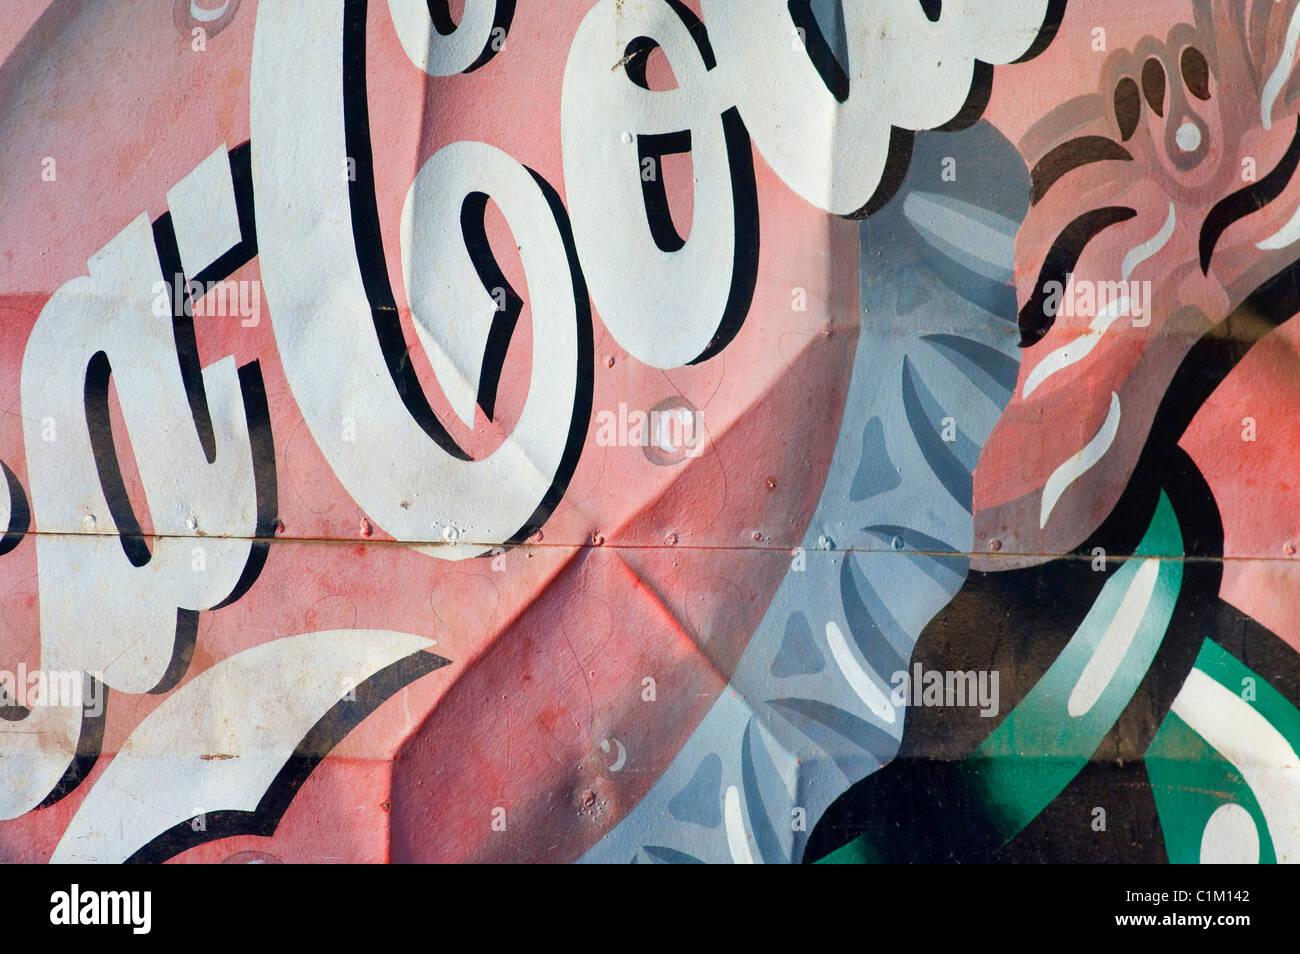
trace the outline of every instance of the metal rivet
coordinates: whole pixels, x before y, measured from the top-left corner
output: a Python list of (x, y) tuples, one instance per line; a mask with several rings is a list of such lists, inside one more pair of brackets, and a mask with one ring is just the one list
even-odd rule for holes
[(991, 539), (988, 543), (988, 550), (995, 552), (1000, 551), (1002, 544), (999, 539)]
[(360, 522), (360, 534), (364, 537), (370, 537), (373, 532), (373, 527), (369, 520), (363, 517)]

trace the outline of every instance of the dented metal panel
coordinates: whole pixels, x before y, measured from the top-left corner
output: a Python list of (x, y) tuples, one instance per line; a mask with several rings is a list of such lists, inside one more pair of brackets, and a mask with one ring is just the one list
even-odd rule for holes
[(504, 862), (1291, 861), (1299, 851), (1300, 638), (1287, 611), (1300, 528), (1289, 523), (1296, 339), (1297, 0), (1237, 0), (892, 2), (251, 0), (49, 4), (31, 0), (4, 29), (0, 75), (0, 463), (0, 860), (27, 862)]

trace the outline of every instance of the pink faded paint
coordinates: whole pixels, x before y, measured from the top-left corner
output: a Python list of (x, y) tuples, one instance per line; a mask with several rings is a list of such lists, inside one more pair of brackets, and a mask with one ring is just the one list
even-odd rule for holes
[[(342, 628), (387, 629), (430, 637), (450, 665), (396, 693), (341, 743), (305, 781), (274, 835), (221, 838), (174, 856), (174, 861), (218, 861), (242, 851), (263, 851), (287, 862), (418, 860), (572, 860), (612, 827), (648, 790), (720, 692), (784, 573), (818, 498), (838, 429), (857, 329), (857, 230), (802, 203), (756, 158), (762, 249), (756, 294), (745, 326), (722, 355), (701, 365), (661, 372), (621, 351), (595, 315), (595, 354), (618, 357), (595, 365), (593, 408), (647, 407), (678, 394), (699, 408), (708, 429), (707, 452), (677, 468), (650, 466), (639, 447), (599, 447), (588, 431), (582, 458), (541, 542), (503, 553), (501, 568), (436, 560), (397, 544), (379, 527), (363, 541), (362, 514), (312, 441), (282, 371), (265, 300), (257, 327), (222, 318), (195, 319), (199, 361), (259, 362), (270, 409), (281, 532), (253, 588), (227, 608), (203, 612), (186, 678), (166, 696), (112, 693), (101, 756), (85, 781), (62, 801), (0, 824), (0, 858), (46, 860), (77, 809), (140, 721), (202, 673), (240, 651), (291, 634)], [(53, 290), (86, 271), (86, 260), (141, 212), (153, 220), (167, 210), (165, 193), (218, 146), (235, 147), (249, 137), (249, 68), (258, 3), (244, 0), (233, 22), (197, 53), (176, 29), (169, 4), (136, 4), (128, 18), (102, 4), (54, 8), (19, 42), (0, 75), (0, 315), (0, 393), (11, 397), (0, 421), (0, 455), (28, 487), (18, 383), (27, 336)], [(416, 169), (443, 144), (468, 137), (496, 144), (564, 192), (559, 130), (560, 79), (582, 5), (519, 5), (508, 57), (469, 77), (426, 79), (404, 56), (382, 3), (371, 3), (367, 31), (368, 86), (383, 237), (411, 357), (435, 410), (452, 417), (413, 332), (396, 255), (400, 206)], [(39, 570), (30, 538), (0, 561), (0, 659), (40, 666)], [(500, 417), (452, 432), (478, 453), (489, 453), (516, 420), (529, 384), (530, 315), (526, 307), (508, 358)], [(614, 735), (627, 747), (628, 770), (612, 775), (599, 743)], [(139, 476), (124, 463), (126, 490), (151, 531)], [(114, 435), (124, 462), (131, 459), (120, 409), (113, 400)], [(526, 289), (517, 255), (500, 257), (511, 284)], [(489, 827), (494, 806), (504, 806), (511, 821), (507, 837)], [(680, 207), (689, 178), (671, 171), (670, 200)], [(498, 215), (489, 221), (494, 247), (506, 249), (509, 235)], [(641, 702), (642, 678), (658, 680), (659, 702)], [(38, 180), (45, 156), (57, 161), (57, 181)], [(256, 259), (230, 277), (258, 281)], [(807, 293), (807, 311), (790, 307), (795, 286)], [(598, 531), (606, 540), (599, 552), (583, 544)], [(657, 546), (671, 532), (678, 538), (671, 551)], [(296, 673), (277, 675), (291, 693)], [(748, 545), (756, 528), (768, 543)]]

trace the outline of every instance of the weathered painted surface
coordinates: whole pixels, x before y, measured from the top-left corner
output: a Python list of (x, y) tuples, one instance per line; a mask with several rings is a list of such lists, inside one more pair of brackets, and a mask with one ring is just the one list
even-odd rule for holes
[(1070, 0), (917, 0), (913, 3), (432, 0), (159, 0), (129, 5), (24, 3), (0, 46), (0, 462), (0, 858), (9, 861), (430, 861), (751, 862), (951, 860), (1293, 860), (1300, 855), (1300, 633), (1289, 610), (1299, 581), (1294, 496), (1297, 277), (1300, 0)]

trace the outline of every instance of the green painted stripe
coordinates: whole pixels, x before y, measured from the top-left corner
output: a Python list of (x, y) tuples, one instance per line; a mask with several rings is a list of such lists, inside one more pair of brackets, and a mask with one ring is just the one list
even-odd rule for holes
[[(1048, 806), (1084, 767), (1131, 700), (1156, 655), (1173, 614), (1182, 581), (1183, 538), (1172, 505), (1162, 491), (1150, 525), (1135, 553), (1108, 581), (1069, 642), (1036, 685), (964, 762), (961, 784), (982, 806), (984, 819), (957, 818), (955, 824), (990, 823), (1003, 843), (1012, 838)], [(1089, 709), (1076, 716), (1069, 715), (1068, 699), (1105, 636), (1141, 568), (1151, 560), (1158, 566), (1152, 594), (1134, 633), (1113, 674)], [(824, 863), (872, 863), (885, 860), (866, 834), (820, 859)]]
[[(1195, 665), (1230, 691), (1246, 700), (1283, 735), (1294, 750), (1300, 753), (1300, 713), (1291, 702), (1267, 681), (1213, 641), (1206, 639), (1202, 646)], [(1255, 699), (1248, 699), (1244, 694), (1247, 678), (1254, 681)]]
[[(1009, 840), (1046, 808), (1084, 767), (1134, 695), (1157, 652), (1173, 614), (1182, 579), (1183, 541), (1172, 506), (1162, 491), (1153, 519), (1134, 556), (1108, 581), (1079, 628), (1042, 678), (969, 759), (977, 791), (981, 791), (1002, 837)], [(1092, 707), (1076, 717), (1067, 712), (1068, 698), (1106, 633), (1138, 571), (1149, 560), (1156, 560), (1159, 568), (1152, 595), (1134, 635), (1115, 672)]]
[(1178, 864), (1199, 863), (1203, 833), (1213, 813), (1226, 804), (1237, 803), (1251, 815), (1260, 838), (1260, 863), (1276, 863), (1275, 851), (1264, 814), (1249, 787), (1235, 767), (1174, 713), (1169, 712), (1144, 757), (1169, 861)]

